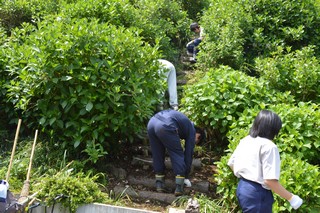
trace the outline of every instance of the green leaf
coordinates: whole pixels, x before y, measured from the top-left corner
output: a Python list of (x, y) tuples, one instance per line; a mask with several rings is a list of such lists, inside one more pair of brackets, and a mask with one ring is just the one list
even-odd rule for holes
[(93, 107), (93, 103), (91, 102), (90, 102), (86, 105), (86, 109), (89, 113)]

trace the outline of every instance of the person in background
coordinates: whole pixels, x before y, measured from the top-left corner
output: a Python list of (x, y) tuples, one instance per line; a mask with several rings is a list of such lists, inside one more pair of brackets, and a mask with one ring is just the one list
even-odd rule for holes
[[(191, 170), (194, 148), (197, 143), (201, 143), (205, 138), (205, 132), (200, 128), (194, 126), (193, 122), (190, 121), (187, 116), (180, 112), (170, 109), (158, 112), (150, 119), (147, 126), (147, 130), (152, 154), (156, 183), (156, 190), (159, 192), (166, 192), (164, 183), (165, 173), (165, 154), (167, 149), (172, 164), (172, 168), (175, 175), (175, 180), (176, 186), (174, 195), (179, 196), (184, 193), (184, 184), (191, 188), (191, 183), (189, 179), (189, 175)], [(181, 139), (185, 139), (184, 149), (181, 144)]]
[(238, 201), (243, 212), (257, 213), (258, 212), (271, 213), (274, 200), (271, 190), (283, 198), (289, 201), (291, 206), (295, 209), (297, 209), (302, 205), (303, 201), (300, 197), (289, 192), (279, 183), (280, 173), (280, 155), (277, 147), (272, 141), (278, 134), (282, 126), (282, 122), (279, 116), (274, 112), (267, 110), (262, 110), (257, 115), (250, 130), (249, 135), (242, 139), (229, 159), (228, 164), (233, 171), (235, 176), (239, 178), (239, 182), (237, 187), (236, 194)]
[(166, 77), (168, 91), (169, 97), (169, 104), (172, 109), (177, 110), (178, 110), (178, 104), (177, 85), (176, 74), (176, 70), (174, 66), (171, 62), (168, 61), (163, 59), (159, 59), (158, 62), (160, 62), (160, 68), (159, 72), (163, 73)]
[(199, 35), (198, 37), (189, 42), (186, 46), (187, 50), (187, 54), (193, 56), (190, 61), (191, 62), (195, 63), (196, 61), (196, 55), (199, 51), (200, 50), (196, 47), (203, 41), (204, 37), (204, 31), (202, 27), (196, 22), (195, 22), (190, 25), (190, 30), (195, 33)]

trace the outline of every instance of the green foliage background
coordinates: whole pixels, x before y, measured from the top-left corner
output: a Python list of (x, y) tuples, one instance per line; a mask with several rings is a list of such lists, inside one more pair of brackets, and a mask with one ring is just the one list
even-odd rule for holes
[[(320, 5), (318, 0), (289, 1), (285, 0), (207, 0), (203, 1), (157, 0), (89, 0), (29, 0), (0, 0), (0, 139), (5, 142), (12, 134), (19, 117), (23, 119), (22, 136), (32, 135), (34, 129), (41, 129), (42, 143), (40, 149), (43, 154), (35, 164), (40, 176), (50, 167), (55, 167), (63, 161), (80, 160), (79, 170), (102, 159), (106, 156), (116, 154), (124, 143), (135, 143), (137, 134), (144, 131), (148, 119), (154, 113), (160, 94), (164, 90), (156, 59), (164, 58), (178, 64), (181, 52), (185, 51), (185, 44), (190, 38), (189, 24), (197, 20), (206, 32), (205, 40), (200, 45), (200, 49), (194, 69), (195, 73), (185, 87), (180, 109), (184, 112), (197, 124), (207, 129), (210, 145), (221, 157), (215, 177), (218, 184), (217, 193), (223, 201), (222, 207), (228, 206), (233, 210), (238, 208), (235, 196), (236, 179), (225, 163), (241, 138), (245, 136), (256, 113), (262, 109), (270, 109), (279, 114), (285, 124), (276, 142), (281, 150), (282, 164), (281, 183), (291, 191), (305, 199), (300, 211), (319, 211), (319, 131), (319, 75)], [(291, 207), (283, 199), (276, 197), (274, 212), (291, 212)], [(19, 180), (23, 180), (26, 165), (22, 159), (14, 173), (13, 180), (19, 186)], [(81, 197), (76, 204), (101, 199), (100, 194), (89, 201)], [(5, 151), (11, 146), (10, 142), (0, 144)], [(65, 158), (55, 163), (51, 162), (59, 155)], [(4, 159), (9, 154), (4, 151)], [(38, 162), (47, 162), (45, 166)]]

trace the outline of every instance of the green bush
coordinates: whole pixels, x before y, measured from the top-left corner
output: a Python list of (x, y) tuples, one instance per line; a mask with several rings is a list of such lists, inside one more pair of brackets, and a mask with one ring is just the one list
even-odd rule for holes
[[(300, 102), (297, 106), (289, 104), (279, 104), (267, 107), (271, 110), (277, 113), (281, 118), (283, 125), (278, 137), (276, 137), (275, 142), (277, 144), (280, 151), (297, 156), (311, 164), (318, 165), (320, 164), (318, 152), (320, 145), (318, 138), (320, 137), (319, 129), (320, 125), (320, 116), (319, 105)], [(231, 141), (238, 141), (246, 135), (240, 133), (239, 129), (247, 127), (251, 125), (259, 110), (257, 106), (255, 109), (251, 110), (252, 109), (245, 110), (239, 118), (230, 128), (231, 130), (228, 137)]]
[(318, 59), (315, 55), (313, 46), (309, 46), (299, 50), (285, 54), (283, 49), (281, 49), (271, 57), (267, 58), (257, 58), (255, 61), (255, 69), (263, 79), (270, 82), (270, 86), (282, 92), (289, 91), (294, 95), (297, 101), (312, 101), (319, 104), (320, 98), (320, 89), (318, 85), (320, 77), (320, 64)]
[(183, 9), (183, 10), (187, 11), (188, 15), (188, 17), (194, 21), (196, 21), (203, 15), (204, 11), (208, 8), (210, 4), (210, 0), (204, 0), (200, 1), (196, 0), (179, 0), (181, 1), (177, 1), (182, 5)]
[[(5, 29), (0, 26), (0, 117), (2, 118), (0, 121), (0, 128), (1, 130), (5, 130), (7, 128), (5, 128), (8, 124), (8, 122), (5, 109), (6, 109), (5, 100), (5, 95), (6, 91), (3, 86), (7, 80), (8, 79), (7, 75), (4, 71), (5, 67), (5, 63), (3, 61), (4, 57), (6, 57), (2, 50), (2, 46), (5, 45), (6, 35)], [(2, 140), (2, 135), (1, 138)]]
[(185, 45), (188, 40), (189, 31), (189, 26), (192, 21), (188, 17), (187, 12), (183, 10), (181, 5), (179, 2), (170, 0), (138, 0), (134, 5), (137, 9), (135, 17), (133, 20), (133, 26), (142, 29), (141, 36), (145, 38), (147, 42), (152, 44), (156, 41), (159, 41), (160, 47), (163, 54), (165, 58), (171, 61), (175, 61), (180, 52), (176, 50), (186, 46)]
[(133, 3), (128, 0), (121, 0), (123, 1), (113, 0), (106, 1), (100, 0), (99, 1), (93, 0), (89, 1), (85, 0), (81, 0), (74, 3), (66, 3), (61, 5), (61, 11), (60, 16), (67, 16), (73, 18), (78, 18), (99, 19), (100, 22), (107, 22), (113, 25), (127, 27), (125, 28), (133, 27), (140, 29), (139, 34), (145, 42), (154, 45), (158, 42), (161, 50), (166, 59), (173, 60), (178, 53), (176, 49), (184, 45), (187, 38), (187, 33), (189, 29), (190, 19), (187, 18), (187, 14), (176, 1), (162, 0), (141, 0)]
[(190, 119), (197, 123), (199, 125), (215, 131), (215, 137), (217, 141), (227, 140), (225, 136), (228, 131), (230, 126), (241, 114), (246, 109), (256, 107), (254, 106), (265, 107), (274, 104), (285, 103), (283, 102), (289, 103), (294, 101), (292, 96), (287, 93), (279, 93), (276, 91), (269, 88), (267, 82), (248, 76), (242, 72), (234, 70), (228, 67), (223, 66), (217, 69), (211, 69), (200, 79), (195, 83), (186, 86), (184, 96), (181, 102), (183, 105), (183, 111), (189, 114)]
[(227, 164), (230, 157), (231, 157), (231, 152), (226, 155), (221, 157), (220, 162), (219, 160), (216, 164), (217, 167), (216, 172), (214, 175), (215, 180), (217, 184), (216, 192), (219, 197), (220, 195), (220, 199), (223, 199), (226, 204), (232, 206), (233, 209), (240, 210), (240, 206), (238, 204), (237, 206), (238, 202), (236, 195), (236, 191), (238, 180), (236, 176), (235, 176), (230, 168)]
[(27, 2), (25, 1), (3, 1), (1, 6), (0, 7), (0, 26), (1, 26), (6, 30), (9, 35), (11, 30), (12, 29), (16, 27), (20, 27), (22, 23), (26, 22), (31, 23), (32, 19), (32, 12), (28, 6)]
[(132, 140), (135, 134), (145, 129), (145, 122), (153, 113), (158, 95), (163, 88), (158, 71), (158, 66), (154, 61), (159, 58), (157, 46), (153, 47), (143, 42), (135, 32), (107, 24), (100, 24), (96, 21), (60, 19), (48, 20), (38, 24), (38, 31), (31, 26), (18, 30), (13, 31), (14, 35), (5, 50), (7, 57), (7, 69), (12, 79), (8, 85), (8, 101), (14, 103), (15, 107), (24, 110), (25, 122), (34, 127), (40, 124), (44, 132), (60, 142), (59, 147), (63, 150), (69, 147), (75, 154), (83, 151), (90, 156), (90, 160), (94, 162), (107, 152), (117, 148), (122, 140)]
[(39, 20), (43, 20), (46, 16), (56, 15), (65, 2), (71, 2), (68, 0), (58, 0), (60, 1), (54, 0), (27, 0), (29, 1), (21, 0), (2, 0), (0, 8), (0, 22), (6, 29), (9, 34), (13, 28), (17, 27), (21, 27), (21, 24), (25, 22), (30, 23), (35, 23), (39, 21)]
[[(320, 8), (317, 4), (317, 0), (290, 1), (284, 0), (263, 0), (259, 1), (247, 0), (242, 1), (225, 0), (221, 1), (212, 1), (210, 8), (205, 13), (201, 18), (201, 22), (206, 30), (208, 39), (202, 46), (204, 51), (200, 54), (199, 60), (204, 64), (211, 67), (220, 64), (228, 65), (234, 68), (240, 68), (252, 74), (256, 74), (253, 68), (254, 58), (261, 56), (266, 57), (270, 56), (279, 47), (285, 48), (290, 46), (294, 51), (308, 45), (313, 45), (317, 46), (320, 35), (319, 27), (320, 19), (319, 13)], [(317, 48), (315, 52), (318, 56), (320, 49)]]
[(244, 10), (241, 2), (230, 0), (225, 0), (223, 1), (212, 1), (209, 8), (201, 18), (201, 26), (203, 27), (206, 34), (205, 39), (200, 45), (200, 49), (203, 49), (199, 53), (198, 59), (200, 63), (200, 65), (206, 68), (215, 67), (221, 65), (227, 65), (235, 69), (239, 69), (244, 62), (244, 45), (246, 36), (245, 30), (251, 17)]
[(105, 203), (108, 199), (108, 195), (101, 192), (100, 185), (96, 181), (99, 176), (99, 174), (92, 177), (88, 175), (81, 173), (74, 174), (66, 172), (56, 174), (48, 175), (42, 178), (38, 179), (34, 186), (33, 190), (40, 193), (37, 194), (37, 198), (42, 200), (46, 205), (51, 206), (56, 202), (55, 199), (58, 195), (64, 195), (69, 197), (56, 201), (62, 204), (66, 209), (70, 209), (70, 212), (76, 212), (76, 209), (81, 205), (86, 204), (90, 204), (96, 202), (101, 203)]
[(61, 3), (59, 16), (72, 18), (76, 18), (98, 19), (102, 23), (108, 22), (108, 23), (113, 25), (120, 26), (128, 27), (132, 26), (132, 23), (135, 18), (135, 7), (131, 4), (129, 0), (107, 0), (109, 1), (101, 0), (78, 0), (73, 2), (65, 1)]
[[(303, 205), (299, 209), (299, 211), (304, 212), (319, 212), (320, 208), (320, 197), (319, 193), (320, 187), (320, 175), (319, 166), (310, 165), (304, 161), (292, 154), (287, 154), (283, 153), (281, 156), (281, 168), (285, 171), (281, 172), (281, 177), (280, 181), (282, 185), (286, 187), (289, 191), (300, 196), (304, 201)], [(288, 202), (278, 196), (275, 196), (276, 203), (274, 204), (273, 211), (276, 212), (286, 212), (289, 210), (293, 210)]]

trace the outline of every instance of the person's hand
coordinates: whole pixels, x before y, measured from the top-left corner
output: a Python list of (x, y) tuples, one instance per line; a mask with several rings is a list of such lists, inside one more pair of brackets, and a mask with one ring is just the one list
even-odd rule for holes
[(296, 210), (297, 209), (302, 205), (303, 201), (299, 196), (293, 194), (292, 198), (289, 200), (291, 207)]
[(189, 179), (184, 179), (184, 183), (185, 187), (191, 187), (192, 185)]
[(7, 195), (7, 192), (9, 188), (9, 184), (8, 182), (4, 180), (0, 180), (0, 198), (5, 199), (6, 199)]

